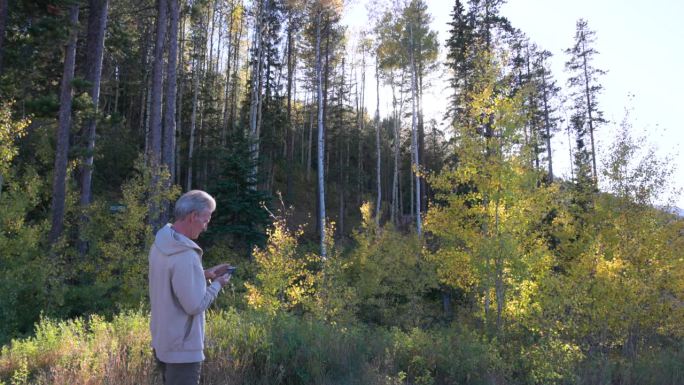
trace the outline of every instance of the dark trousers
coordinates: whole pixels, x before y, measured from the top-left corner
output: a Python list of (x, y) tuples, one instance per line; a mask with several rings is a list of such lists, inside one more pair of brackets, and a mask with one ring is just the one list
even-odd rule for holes
[(162, 375), (163, 385), (199, 385), (202, 362), (186, 363), (165, 363), (159, 360), (155, 355), (157, 365)]

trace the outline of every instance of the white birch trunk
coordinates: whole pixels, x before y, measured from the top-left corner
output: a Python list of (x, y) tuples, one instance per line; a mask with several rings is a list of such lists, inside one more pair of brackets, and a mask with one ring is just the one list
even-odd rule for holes
[(380, 104), (379, 89), (379, 68), (378, 57), (376, 54), (376, 64), (375, 68), (376, 84), (376, 110), (375, 114), (376, 134), (376, 187), (377, 191), (375, 220), (376, 224), (380, 224), (381, 200), (382, 196), (381, 185), (381, 137), (380, 132), (381, 130), (380, 123), (379, 102)]
[(322, 11), (320, 8), (317, 14), (316, 37), (316, 68), (317, 84), (318, 106), (318, 161), (317, 165), (318, 177), (319, 212), (320, 236), (321, 256), (324, 260), (327, 256), (326, 245), (326, 223), (325, 200), (324, 167), (325, 139), (324, 132), (323, 109), (322, 75), (320, 46), (321, 44), (321, 25), (322, 19), (321, 15)]
[(392, 198), (390, 214), (391, 218), (390, 219), (391, 223), (397, 225), (398, 211), (398, 184), (399, 150), (400, 143), (399, 126), (399, 115), (397, 109), (396, 86), (395, 87), (394, 71), (392, 70), (390, 74), (390, 83), (392, 91), (393, 119), (393, 127), (394, 137), (393, 146), (394, 164), (392, 186)]
[(255, 59), (252, 67), (252, 79), (250, 111), (250, 119), (249, 121), (250, 127), (248, 139), (251, 165), (251, 169), (249, 177), (249, 187), (252, 191), (257, 189), (258, 162), (259, 156), (259, 123), (260, 91), (261, 66), (262, 56), (261, 52), (262, 48), (261, 36), (262, 28), (263, 1), (261, 0), (256, 4), (257, 8), (255, 18), (254, 40), (253, 44), (254, 48)]
[(411, 26), (409, 26), (410, 36), (410, 58), (412, 81), (411, 85), (412, 99), (412, 136), (413, 158), (413, 163), (412, 168), (414, 169), (415, 181), (415, 204), (416, 228), (418, 235), (422, 235), (421, 203), (420, 180), (419, 174), (420, 170), (419, 150), (418, 143), (418, 134), (416, 124), (417, 116), (416, 99), (417, 95), (416, 88), (416, 70), (414, 54), (413, 30)]
[(186, 191), (190, 191), (192, 189), (193, 175), (194, 145), (195, 141), (196, 125), (198, 104), (199, 84), (199, 79), (201, 75), (199, 63), (200, 58), (196, 56), (193, 71), (193, 93), (192, 108), (190, 126), (190, 130), (188, 148), (188, 166), (186, 184)]
[(229, 101), (230, 97), (229, 90), (230, 90), (232, 49), (233, 49), (232, 39), (234, 24), (234, 9), (235, 7), (234, 2), (231, 2), (230, 18), (228, 34), (227, 38), (228, 44), (226, 62), (225, 78), (224, 99), (222, 110), (223, 121), (221, 127), (221, 143), (224, 147), (227, 143), (227, 135), (229, 124), (228, 118), (229, 116)]

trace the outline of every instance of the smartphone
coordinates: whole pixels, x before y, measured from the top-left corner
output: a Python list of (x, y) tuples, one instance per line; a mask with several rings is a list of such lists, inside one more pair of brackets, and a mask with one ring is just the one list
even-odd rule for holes
[(235, 266), (231, 266), (227, 269), (226, 273), (229, 274), (233, 275), (234, 271), (235, 273), (236, 268)]

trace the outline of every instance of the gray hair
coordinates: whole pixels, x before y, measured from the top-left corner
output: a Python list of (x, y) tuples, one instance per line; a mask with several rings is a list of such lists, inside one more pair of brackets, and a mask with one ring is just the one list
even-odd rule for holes
[(174, 216), (176, 220), (181, 220), (192, 213), (201, 211), (207, 209), (213, 212), (216, 207), (215, 199), (210, 195), (204, 191), (200, 190), (191, 190), (182, 195), (175, 203)]

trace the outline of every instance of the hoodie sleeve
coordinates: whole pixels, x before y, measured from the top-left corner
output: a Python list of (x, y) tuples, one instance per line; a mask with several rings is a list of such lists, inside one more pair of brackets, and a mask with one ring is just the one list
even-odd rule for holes
[(206, 285), (203, 269), (195, 255), (186, 255), (177, 262), (173, 269), (171, 280), (172, 288), (175, 295), (184, 311), (190, 315), (196, 315), (206, 310), (217, 296), (221, 288), (219, 282), (214, 282), (209, 286)]

